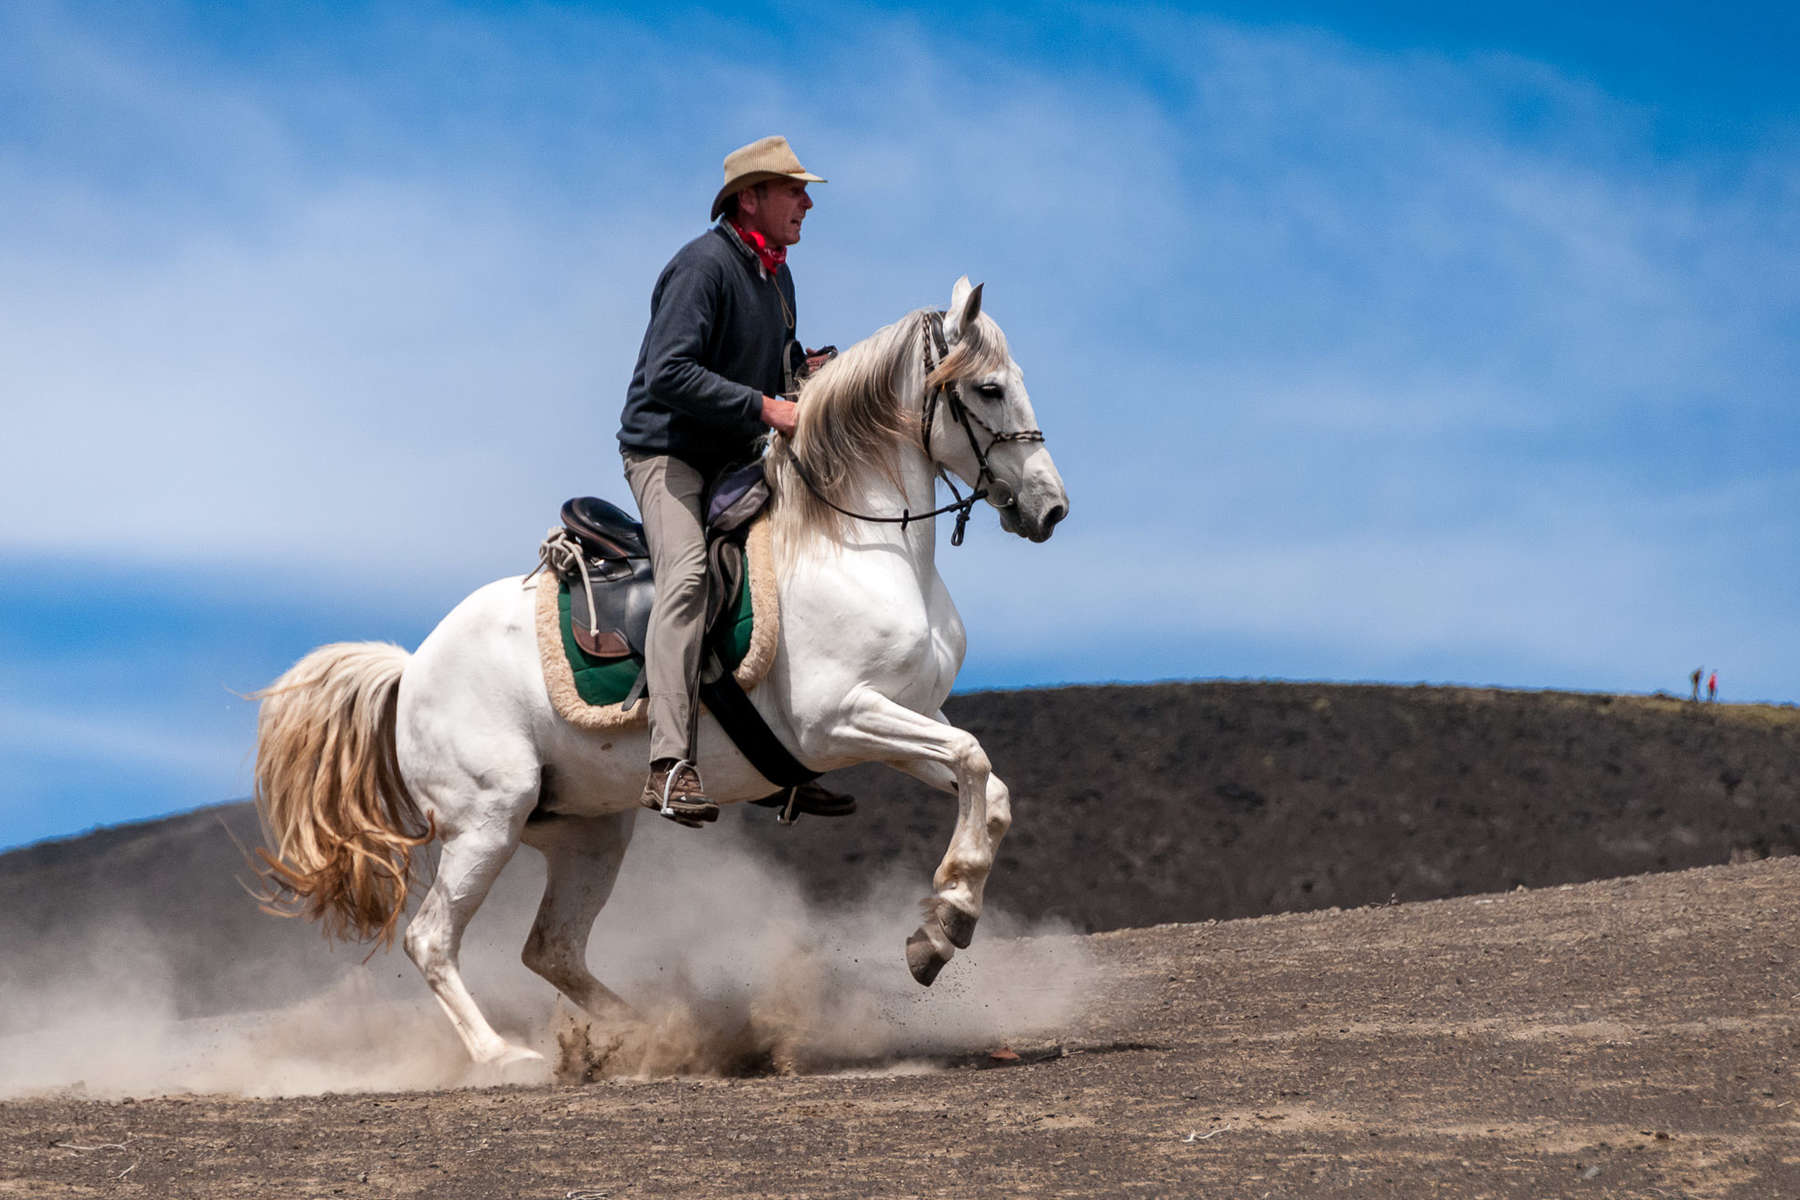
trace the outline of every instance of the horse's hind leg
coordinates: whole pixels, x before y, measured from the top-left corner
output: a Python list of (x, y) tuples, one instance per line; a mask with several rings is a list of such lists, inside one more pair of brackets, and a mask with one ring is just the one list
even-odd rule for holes
[(521, 956), (523, 962), (589, 1015), (605, 1020), (635, 1017), (629, 1006), (591, 973), (586, 964), (586, 947), (594, 922), (608, 899), (633, 832), (636, 810), (595, 818), (552, 816), (528, 822), (522, 840), (544, 853), (547, 866), (545, 894)]
[(509, 1063), (542, 1059), (535, 1051), (507, 1042), (493, 1030), (465, 986), (457, 964), (463, 932), (519, 843), (516, 827), (498, 823), (455, 830), (444, 841), (435, 878), (421, 906), (409, 924), (404, 939), (405, 950), (421, 971), (470, 1055), (477, 1063)]
[(974, 736), (949, 724), (942, 714), (927, 718), (872, 692), (865, 692), (855, 705), (848, 729), (834, 730), (834, 742), (840, 746), (848, 739), (865, 757), (885, 761), (935, 787), (958, 795), (958, 817), (950, 844), (934, 876), (934, 895), (924, 902), (926, 919), (908, 940), (906, 950), (909, 969), (919, 983), (929, 986), (957, 949), (969, 946), (982, 910), (984, 889), (998, 846), (1011, 824), (1010, 794), (1004, 783), (992, 773), (988, 757)]

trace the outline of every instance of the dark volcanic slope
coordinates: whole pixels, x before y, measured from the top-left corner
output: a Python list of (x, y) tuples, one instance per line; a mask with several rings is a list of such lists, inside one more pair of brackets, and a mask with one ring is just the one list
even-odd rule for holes
[[(1013, 790), (1016, 820), (989, 889), (990, 902), (1015, 913), (1059, 916), (1087, 931), (1494, 891), (1789, 854), (1800, 844), (1800, 714), (1785, 708), (1695, 705), (1665, 699), (1484, 690), (1302, 684), (1210, 683), (1072, 688), (968, 695), (951, 701), (949, 717), (978, 735)], [(314, 929), (262, 916), (231, 879), (242, 863), (219, 818), (254, 845), (255, 818), (238, 805), (0, 854), (0, 960), (16, 980), (55, 968), (65, 939), (112, 929), (129, 948), (132, 925), (151, 933), (180, 994), (195, 1008), (210, 1008), (204, 988), (223, 996), (283, 998), (285, 971), (298, 981), (329, 966)], [(777, 827), (767, 809), (727, 813), (824, 899), (848, 896), (891, 866), (908, 871), (923, 891), (949, 836), (955, 802), (881, 767), (841, 773), (864, 803), (856, 818)], [(221, 963), (215, 947), (255, 944), (268, 954)]]
[[(979, 737), (1014, 795), (1015, 824), (989, 886), (989, 898), (1012, 911), (1058, 915), (1087, 930), (1448, 896), (1610, 877), (1791, 853), (1800, 847), (1800, 712), (1790, 708), (1693, 704), (1661, 698), (1469, 689), (1276, 683), (1200, 683), (982, 693), (952, 699), (946, 715)], [(866, 803), (851, 822), (803, 821), (790, 830), (775, 827), (763, 810), (746, 810), (758, 840), (827, 896), (856, 888), (874, 858), (895, 857), (923, 879), (946, 847), (955, 803), (883, 768), (860, 768), (840, 775)]]

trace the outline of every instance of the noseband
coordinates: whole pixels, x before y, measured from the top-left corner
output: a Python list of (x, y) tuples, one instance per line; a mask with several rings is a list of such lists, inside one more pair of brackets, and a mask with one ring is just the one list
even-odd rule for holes
[[(975, 489), (965, 498), (946, 469), (940, 465), (936, 472), (956, 498), (952, 503), (917, 515), (904, 508), (898, 517), (855, 513), (834, 503), (815, 485), (790, 445), (787, 453), (798, 475), (815, 497), (839, 514), (867, 522), (900, 524), (903, 531), (910, 523), (954, 511), (957, 515), (950, 545), (961, 546), (972, 507), (990, 496), (1000, 509), (1015, 507), (1017, 500), (1010, 485), (994, 477), (987, 458), (995, 445), (1004, 442), (1045, 442), (1045, 435), (1038, 429), (997, 431), (968, 407), (962, 396), (959, 382), (953, 379), (926, 392), (921, 419), (921, 447), (930, 462), (932, 433), (940, 401), (963, 429), (979, 467)], [(926, 380), (949, 355), (943, 328), (946, 313), (932, 311), (922, 318), (923, 366)], [(983, 448), (974, 430), (977, 424), (990, 438)]]

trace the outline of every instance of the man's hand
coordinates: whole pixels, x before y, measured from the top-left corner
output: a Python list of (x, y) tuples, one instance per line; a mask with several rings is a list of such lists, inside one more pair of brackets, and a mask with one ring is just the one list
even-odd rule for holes
[(790, 438), (794, 435), (797, 416), (797, 404), (792, 401), (765, 395), (762, 401), (762, 418), (763, 422), (782, 435)]

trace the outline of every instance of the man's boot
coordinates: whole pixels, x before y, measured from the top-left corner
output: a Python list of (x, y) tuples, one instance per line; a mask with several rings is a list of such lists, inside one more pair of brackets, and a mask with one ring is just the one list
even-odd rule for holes
[(695, 828), (718, 819), (720, 809), (705, 796), (702, 783), (695, 767), (688, 761), (664, 758), (653, 763), (640, 801), (642, 805), (682, 825)]
[(791, 824), (801, 813), (827, 817), (849, 816), (856, 811), (856, 802), (853, 797), (827, 789), (815, 781), (799, 785), (791, 789), (784, 789), (769, 796), (750, 802), (756, 805), (781, 810), (780, 818), (784, 824)]

